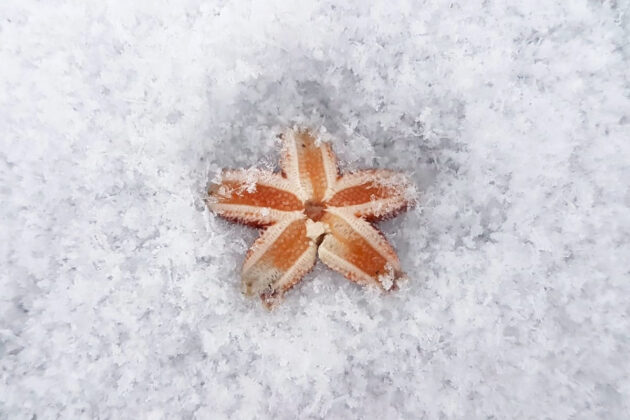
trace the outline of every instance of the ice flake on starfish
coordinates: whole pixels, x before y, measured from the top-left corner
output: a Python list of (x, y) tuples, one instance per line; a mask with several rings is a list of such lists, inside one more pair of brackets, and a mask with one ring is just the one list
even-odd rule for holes
[(327, 225), (319, 221), (314, 221), (311, 219), (306, 220), (306, 226), (307, 232), (306, 234), (308, 238), (317, 243), (321, 237), (327, 233)]

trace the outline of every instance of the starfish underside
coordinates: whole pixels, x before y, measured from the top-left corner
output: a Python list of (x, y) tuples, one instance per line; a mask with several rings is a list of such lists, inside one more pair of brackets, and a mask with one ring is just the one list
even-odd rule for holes
[(362, 284), (374, 284), (386, 290), (394, 288), (398, 280), (404, 276), (396, 253), (382, 234), (372, 223), (395, 215), (413, 204), (413, 186), (403, 174), (381, 169), (364, 170), (340, 175), (335, 156), (329, 143), (318, 141), (312, 133), (306, 130), (289, 130), (280, 136), (283, 142), (281, 165), (282, 174), (256, 169), (224, 170), (219, 182), (210, 186), (208, 201), (209, 208), (219, 215), (232, 221), (264, 229), (247, 254), (242, 270), (243, 289), (247, 294), (260, 296), (267, 307), (272, 306), (315, 265), (317, 255), (328, 266), (353, 281)]

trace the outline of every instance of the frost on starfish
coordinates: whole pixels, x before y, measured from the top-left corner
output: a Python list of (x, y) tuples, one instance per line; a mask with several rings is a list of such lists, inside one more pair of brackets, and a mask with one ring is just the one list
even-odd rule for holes
[(381, 169), (364, 170), (340, 175), (335, 156), (329, 143), (318, 141), (309, 130), (289, 130), (280, 136), (283, 142), (281, 165), (282, 173), (277, 173), (256, 169), (224, 170), (218, 183), (211, 185), (207, 202), (213, 212), (232, 221), (264, 229), (247, 254), (242, 270), (243, 289), (247, 294), (260, 296), (267, 307), (272, 306), (314, 266), (317, 256), (328, 266), (356, 283), (376, 285), (386, 290), (394, 289), (397, 281), (404, 276), (397, 256), (391, 245), (372, 223), (393, 216), (414, 204), (415, 188), (403, 174)]

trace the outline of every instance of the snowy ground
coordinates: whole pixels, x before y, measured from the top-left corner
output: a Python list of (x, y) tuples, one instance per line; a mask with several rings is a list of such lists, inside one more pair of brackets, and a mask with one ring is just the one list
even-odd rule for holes
[[(113, 1), (105, 2), (3, 0), (0, 11), (0, 419), (325, 418), (621, 419), (630, 417), (630, 29), (629, 1), (441, 1), (327, 2), (258, 1), (218, 2)], [(384, 295), (355, 286), (319, 263), (278, 309), (270, 313), (240, 293), (239, 266), (257, 232), (216, 219), (202, 205), (205, 184), (220, 168), (276, 164), (278, 130), (295, 122), (327, 129), (346, 168), (380, 166), (409, 172), (422, 192), (419, 207), (381, 226), (396, 248), (411, 281), (396, 294)]]

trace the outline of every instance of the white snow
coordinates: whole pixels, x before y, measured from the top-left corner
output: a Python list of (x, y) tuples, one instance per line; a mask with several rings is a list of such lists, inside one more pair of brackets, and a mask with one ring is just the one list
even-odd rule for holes
[[(0, 419), (334, 418), (619, 419), (630, 417), (630, 7), (629, 1), (322, 1), (60, 1), (5, 0), (0, 3)], [(397, 250), (409, 278), (398, 291), (386, 294), (356, 286), (319, 263), (273, 313), (240, 293), (240, 265), (257, 232), (213, 217), (203, 204), (205, 186), (223, 167), (275, 167), (278, 156), (278, 132), (296, 123), (326, 130), (345, 168), (382, 167), (409, 172), (420, 192), (419, 207), (380, 225)]]

